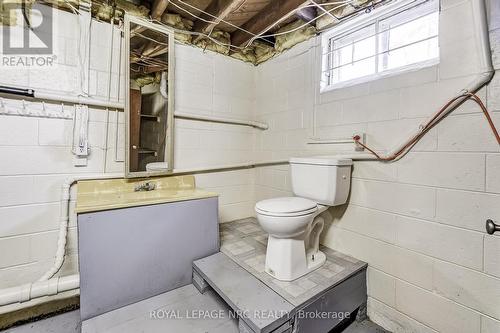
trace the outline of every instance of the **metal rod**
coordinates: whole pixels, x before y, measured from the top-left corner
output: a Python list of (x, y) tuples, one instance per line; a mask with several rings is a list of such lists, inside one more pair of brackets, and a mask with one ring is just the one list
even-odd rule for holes
[[(343, 139), (333, 139), (329, 140), (327, 139), (323, 140), (311, 141), (307, 142), (307, 144), (339, 144), (352, 143), (356, 142), (351, 138), (349, 139), (347, 138)], [(312, 140), (314, 140), (313, 138)]]
[(264, 130), (266, 130), (270, 127), (267, 124), (259, 122), (248, 120), (242, 120), (213, 116), (198, 115), (192, 114), (175, 112), (174, 115), (175, 118), (192, 120), (199, 121), (204, 121), (218, 123), (238, 125), (248, 126)]
[[(78, 96), (72, 96), (38, 92), (31, 89), (23, 89), (0, 86), (0, 93), (5, 93), (26, 96), (41, 99), (60, 102), (65, 102), (77, 104), (93, 105), (94, 106), (118, 109), (124, 109), (124, 103), (109, 101), (102, 101), (90, 98)], [(212, 116), (197, 115), (185, 113), (175, 113), (174, 117), (182, 119), (220, 123), (238, 125), (248, 126), (264, 130), (266, 130), (270, 127), (267, 124), (259, 122), (247, 120), (243, 120), (228, 118)]]
[(33, 97), (34, 97), (34, 90), (32, 89), (24, 89), (12, 87), (2, 86), (0, 86), (0, 93), (11, 94), (20, 96)]
[(258, 167), (276, 165), (280, 165), (287, 164), (290, 162), (287, 160), (274, 160), (276, 161), (258, 162), (248, 162), (239, 164), (227, 165), (221, 165), (217, 166), (200, 168), (184, 169), (174, 169), (170, 175), (190, 174), (207, 173), (224, 171), (242, 169), (248, 169)]
[(66, 102), (76, 104), (82, 104), (108, 108), (120, 109), (124, 109), (124, 103), (101, 100), (86, 97), (76, 96), (72, 96), (55, 94), (39, 92), (34, 91), (34, 98), (62, 102)]

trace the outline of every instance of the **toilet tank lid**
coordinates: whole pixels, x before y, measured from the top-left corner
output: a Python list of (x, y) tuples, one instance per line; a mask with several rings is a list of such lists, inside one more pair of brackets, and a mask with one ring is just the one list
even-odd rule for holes
[(313, 156), (311, 157), (296, 157), (290, 159), (290, 164), (304, 164), (317, 165), (338, 166), (348, 166), (353, 164), (352, 159), (348, 158), (345, 158), (337, 156)]

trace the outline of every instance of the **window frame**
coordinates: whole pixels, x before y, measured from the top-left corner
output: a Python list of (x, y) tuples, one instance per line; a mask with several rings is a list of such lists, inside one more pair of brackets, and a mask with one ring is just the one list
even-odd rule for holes
[[(322, 34), (321, 43), (321, 54), (320, 93), (342, 88), (356, 85), (403, 74), (438, 65), (440, 61), (439, 42), (439, 25), (437, 35), (431, 38), (437, 38), (438, 48), (438, 55), (434, 58), (395, 68), (378, 72), (380, 52), (379, 51), (379, 37), (375, 41), (375, 73), (340, 82), (333, 83), (329, 83), (330, 72), (333, 69), (329, 66), (333, 61), (333, 53), (332, 46), (334, 41), (352, 34), (360, 30), (373, 25), (375, 28), (375, 36), (379, 35), (380, 22), (424, 4), (430, 1), (435, 1), (436, 10), (439, 16), (440, 8), (440, 0), (407, 0), (389, 4), (374, 10), (370, 13), (359, 16), (349, 21)], [(432, 10), (428, 13), (411, 19), (403, 24), (416, 20), (432, 13)], [(404, 46), (406, 47), (430, 39), (428, 38)], [(366, 39), (372, 36), (367, 36)]]

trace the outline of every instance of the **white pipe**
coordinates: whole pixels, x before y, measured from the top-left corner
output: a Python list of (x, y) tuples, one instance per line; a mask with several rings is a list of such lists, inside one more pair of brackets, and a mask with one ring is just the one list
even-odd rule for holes
[(249, 126), (264, 130), (266, 130), (270, 127), (267, 124), (260, 122), (248, 120), (241, 120), (230, 118), (221, 117), (213, 116), (200, 115), (185, 113), (175, 112), (173, 117), (184, 119), (213, 122), (229, 124)]
[[(33, 97), (40, 99), (78, 104), (90, 105), (107, 108), (124, 109), (124, 103), (118, 102), (99, 100), (85, 97), (64, 95), (40, 92), (35, 92)], [(197, 115), (194, 114), (174, 112), (174, 117), (184, 119), (213, 122), (238, 125), (248, 126), (264, 130), (266, 130), (270, 127), (267, 124), (260, 122), (248, 120), (241, 120), (237, 119), (213, 116)]]
[(319, 145), (322, 144), (342, 144), (355, 143), (355, 141), (352, 137), (350, 138), (328, 139), (324, 139), (310, 138), (310, 141), (307, 142), (307, 144)]
[(120, 109), (124, 109), (124, 103), (101, 100), (97, 100), (97, 99), (79, 96), (75, 96), (56, 94), (35, 91), (34, 96), (35, 98), (60, 102), (64, 102), (76, 104), (83, 104), (96, 106), (101, 107), (115, 108)]
[(221, 165), (205, 168), (180, 169), (174, 169), (172, 173), (173, 175), (184, 174), (202, 173), (222, 171), (236, 169), (244, 169), (257, 167), (261, 166), (265, 166), (283, 164), (287, 164), (290, 162), (284, 159), (282, 160), (278, 160), (263, 162), (250, 162), (228, 165)]
[(81, 175), (69, 178), (65, 180), (61, 187), (60, 214), (60, 222), (58, 244), (56, 255), (53, 266), (41, 277), (37, 281), (45, 281), (53, 277), (53, 275), (57, 273), (63, 264), (65, 253), (65, 249), (67, 238), (67, 231), (69, 219), (69, 213), (70, 191), (72, 185), (80, 180), (106, 179), (117, 178), (123, 178), (124, 174), (98, 174), (94, 175)]
[(160, 93), (164, 99), (166, 99), (168, 98), (167, 87), (167, 74), (164, 70), (161, 75), (160, 86)]
[[(232, 170), (237, 169), (244, 169), (260, 167), (266, 166), (277, 165), (289, 164), (289, 159), (282, 159), (280, 160), (276, 160), (257, 162), (250, 162), (228, 165), (221, 165), (205, 168), (178, 169), (174, 169), (170, 175), (189, 174), (216, 172)], [(359, 161), (366, 160), (372, 160), (376, 159), (374, 156), (368, 153), (344, 153), (340, 154), (329, 155), (329, 156), (341, 158), (346, 158)]]
[(79, 288), (79, 274), (62, 277), (58, 277), (44, 281), (39, 281), (5, 289), (0, 290), (0, 306), (21, 302), (25, 302), (39, 297), (55, 295), (62, 292)]
[(53, 266), (41, 277), (36, 282), (26, 284), (12, 288), (0, 289), (0, 306), (21, 302), (25, 302), (38, 297), (54, 295), (60, 292), (79, 288), (79, 274), (69, 276), (52, 278), (59, 270), (64, 262), (65, 250), (67, 239), (67, 231), (69, 220), (70, 189), (73, 184), (80, 180), (107, 179), (118, 178), (122, 178), (124, 174), (109, 174), (79, 175), (74, 177), (70, 177), (65, 180), (61, 187), (60, 214), (60, 223), (57, 250)]
[[(479, 49), (481, 65), (480, 73), (478, 75), (465, 89), (455, 96), (456, 97), (462, 96), (465, 93), (476, 93), (485, 85), (490, 82), (493, 77), (495, 72), (492, 63), (489, 39), (489, 33), (487, 19), (485, 0), (476, 0), (472, 2), (473, 8), (472, 12), (474, 23), (474, 27), (476, 27), (475, 36), (479, 39), (480, 43)], [(383, 158), (389, 158), (405, 147), (410, 142), (418, 137), (422, 133), (423, 125), (421, 124), (412, 134), (409, 139), (396, 147), (386, 154), (381, 156)], [(465, 96), (452, 103), (440, 117), (436, 119), (434, 123), (438, 122), (450, 113), (468, 99), (468, 96)], [(430, 116), (429, 120), (433, 118)], [(422, 124), (428, 123), (427, 121)]]

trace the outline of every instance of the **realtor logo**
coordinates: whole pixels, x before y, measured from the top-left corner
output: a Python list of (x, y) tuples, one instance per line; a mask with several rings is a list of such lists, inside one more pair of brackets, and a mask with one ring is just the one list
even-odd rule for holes
[(35, 2), (30, 4), (25, 0), (2, 0), (3, 11), (11, 20), (11, 25), (4, 25), (2, 30), (3, 44), (3, 55), (35, 55), (39, 56), (46, 55), (51, 55), (53, 50), (53, 22), (52, 18), (53, 12), (52, 8)]

